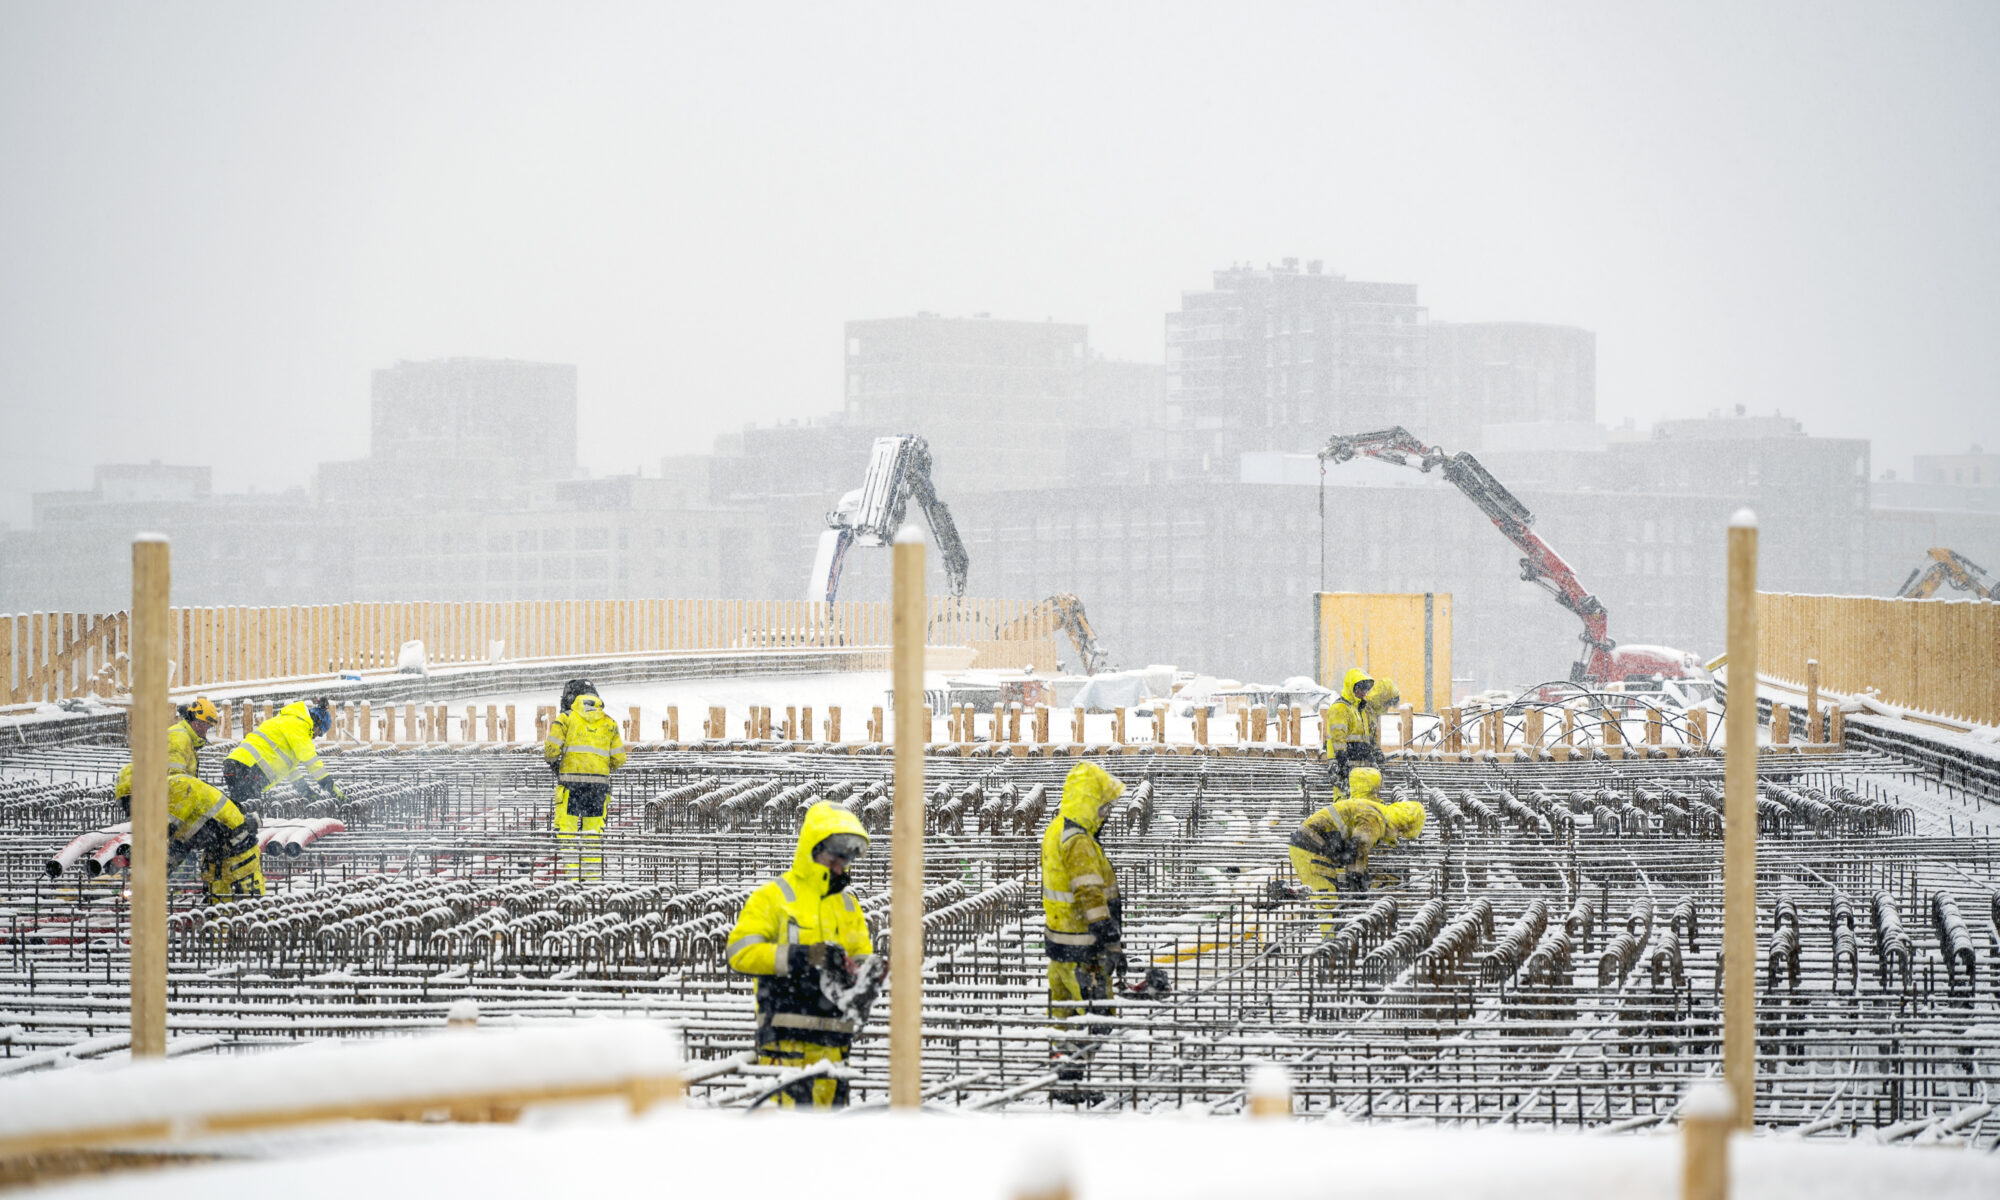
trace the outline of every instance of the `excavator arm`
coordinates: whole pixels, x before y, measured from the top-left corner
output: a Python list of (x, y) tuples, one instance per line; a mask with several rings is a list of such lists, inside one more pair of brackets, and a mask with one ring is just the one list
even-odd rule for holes
[(1061, 593), (1047, 598), (1013, 621), (995, 629), (995, 640), (1023, 640), (1043, 636), (1060, 629), (1067, 635), (1086, 675), (1094, 675), (1108, 667), (1108, 653), (1098, 642), (1080, 599), (1073, 594)]
[(1934, 547), (1927, 552), (1932, 561), (1930, 567), (1914, 569), (1897, 594), (1899, 598), (1931, 598), (1945, 583), (1982, 599), (2000, 599), (2000, 581), (1993, 580), (1982, 567), (1949, 548)]
[(827, 514), (827, 528), (821, 535), (807, 592), (808, 600), (830, 604), (835, 602), (847, 550), (855, 543), (880, 547), (891, 543), (903, 523), (909, 502), (915, 498), (938, 546), (952, 596), (963, 597), (970, 560), (947, 506), (937, 497), (931, 478), (932, 460), (927, 441), (919, 436), (878, 437), (872, 446), (869, 465), (862, 487), (846, 494), (836, 510)]
[(1362, 455), (1427, 472), (1436, 469), (1481, 510), (1521, 552), (1521, 578), (1542, 587), (1583, 622), (1584, 655), (1570, 670), (1573, 681), (1602, 681), (1612, 677), (1614, 643), (1608, 636), (1608, 616), (1601, 602), (1584, 587), (1568, 563), (1532, 530), (1533, 514), (1468, 452), (1451, 454), (1421, 442), (1400, 426), (1384, 430), (1330, 438), (1317, 457), (1338, 464)]

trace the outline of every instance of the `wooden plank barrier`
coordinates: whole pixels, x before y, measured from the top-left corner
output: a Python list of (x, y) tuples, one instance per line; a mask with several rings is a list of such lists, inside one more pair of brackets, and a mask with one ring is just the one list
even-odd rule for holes
[[(432, 667), (484, 662), (793, 647), (879, 647), (886, 668), (890, 608), (886, 602), (840, 602), (833, 605), (727, 599), (627, 599), (623, 600), (484, 602), (356, 602), (327, 605), (174, 607), (168, 617), (170, 687), (177, 692), (258, 681), (302, 681), (393, 667), (405, 643), (419, 640)], [(0, 704), (47, 702), (82, 695), (110, 696), (130, 691), (130, 613), (42, 613), (0, 615)], [(926, 602), (930, 644), (973, 647), (976, 665), (1055, 667), (1057, 628), (1019, 623), (1032, 605), (1005, 599), (933, 597)]]
[[(2000, 673), (1989, 666), (2000, 661), (2000, 603), (1973, 600), (1913, 599), (1761, 593), (1756, 598), (1763, 675), (1806, 687), (1814, 700), (1821, 689), (1852, 695), (1873, 687), (1885, 702), (1964, 721), (2000, 725)], [(1818, 741), (1817, 724), (1812, 724), (1807, 740)]]

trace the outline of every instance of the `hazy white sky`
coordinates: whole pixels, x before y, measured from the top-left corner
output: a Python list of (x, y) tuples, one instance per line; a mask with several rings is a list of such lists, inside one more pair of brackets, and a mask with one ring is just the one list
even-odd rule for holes
[(1811, 432), (1875, 437), (1877, 472), (1921, 452), (2000, 444), (2000, 4), (1441, 5), (944, 5), (70, 4), (2, 1), (0, 30), (0, 519), (23, 520), (29, 490), (85, 485), (96, 461), (214, 462), (223, 488), (303, 484), (314, 463), (365, 451), (368, 371), (399, 359), (488, 354), (580, 364), (585, 465), (619, 471), (708, 445), (717, 431), (837, 409), (843, 319), (930, 311), (1083, 321), (1108, 355), (1159, 361), (1164, 313), (1230, 261), (1317, 257), (1352, 277), (1414, 282), (1437, 319), (1575, 322), (1598, 332), (1600, 416), (1644, 422), (1741, 403), (1805, 416)]

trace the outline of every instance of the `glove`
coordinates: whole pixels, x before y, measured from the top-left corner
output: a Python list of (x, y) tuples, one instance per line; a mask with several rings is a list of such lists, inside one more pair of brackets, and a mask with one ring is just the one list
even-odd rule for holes
[(1123, 974), (1127, 967), (1127, 961), (1122, 945), (1122, 931), (1118, 922), (1107, 919), (1090, 924), (1089, 931), (1097, 941), (1096, 949), (1103, 959), (1107, 971), (1113, 974)]
[(1337, 893), (1352, 896), (1364, 895), (1371, 890), (1371, 873), (1365, 871), (1359, 872), (1350, 870), (1341, 873), (1335, 880)]
[(552, 775), (560, 775), (560, 764), (559, 760), (548, 760), (547, 765)]
[(320, 781), (321, 790), (328, 798), (345, 803), (347, 798), (344, 792), (333, 779), (329, 778)]

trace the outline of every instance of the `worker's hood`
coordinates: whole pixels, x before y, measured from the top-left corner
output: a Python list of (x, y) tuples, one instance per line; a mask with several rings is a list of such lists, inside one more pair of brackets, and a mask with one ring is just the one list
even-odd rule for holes
[(1380, 801), (1378, 794), (1382, 781), (1382, 776), (1378, 769), (1364, 766), (1355, 768), (1349, 773), (1348, 786), (1351, 798), (1362, 800)]
[(604, 710), (601, 698), (593, 693), (583, 693), (573, 702), (571, 711), (583, 714), (587, 717), (602, 715)]
[(1361, 700), (1355, 693), (1356, 686), (1365, 681), (1372, 683), (1372, 677), (1363, 669), (1356, 667), (1348, 670), (1345, 675), (1341, 693), (1342, 699), (1351, 704), (1358, 704)]
[(1059, 809), (1064, 818), (1077, 824), (1093, 835), (1097, 834), (1102, 824), (1102, 808), (1123, 794), (1124, 786), (1096, 763), (1084, 762), (1073, 767), (1064, 781)]
[(790, 874), (796, 882), (824, 896), (831, 882), (829, 869), (813, 860), (813, 851), (825, 839), (836, 834), (853, 834), (868, 839), (867, 832), (855, 814), (849, 810), (827, 802), (818, 802), (808, 807), (802, 823)]

